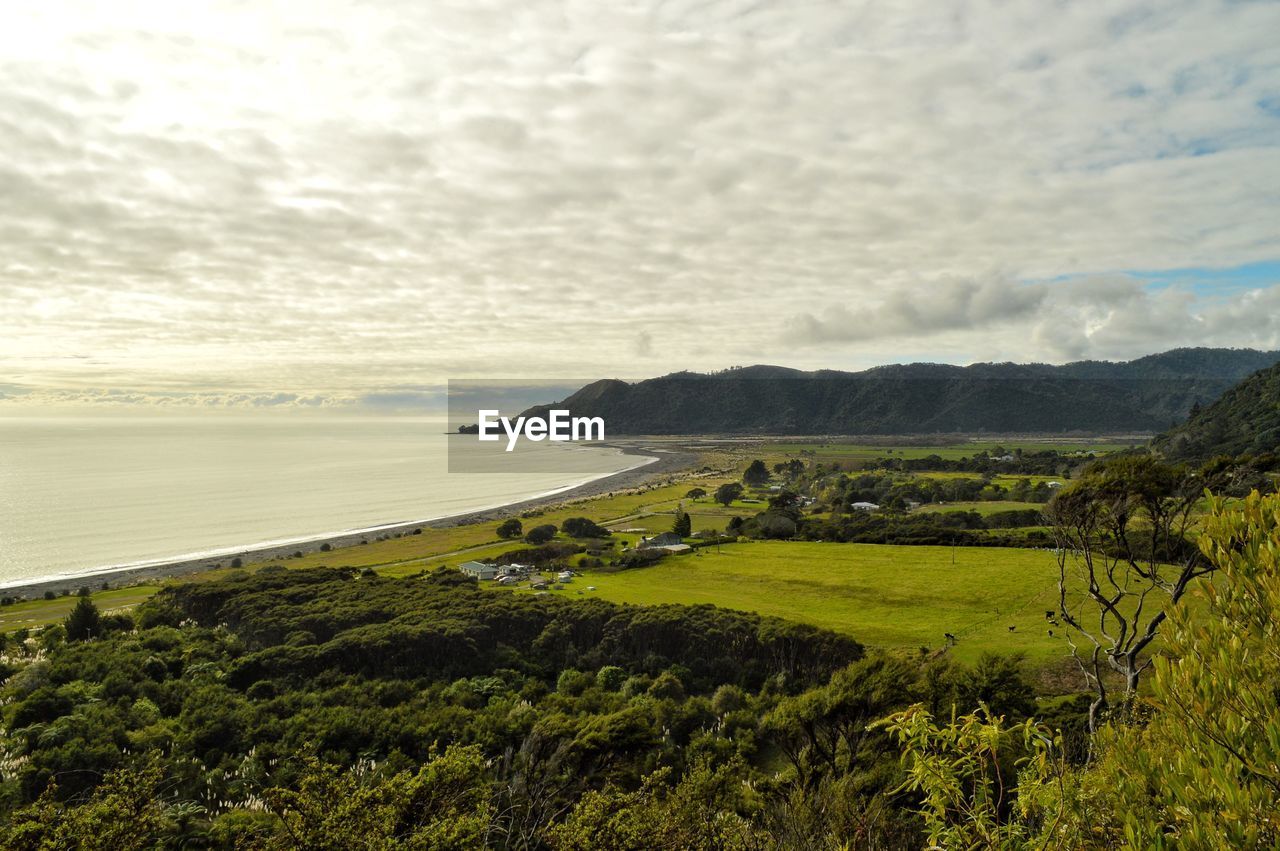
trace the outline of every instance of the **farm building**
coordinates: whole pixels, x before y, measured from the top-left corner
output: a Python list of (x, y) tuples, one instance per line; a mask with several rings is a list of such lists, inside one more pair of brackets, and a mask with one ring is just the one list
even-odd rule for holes
[(880, 509), (880, 505), (869, 502), (855, 502), (850, 504), (850, 509), (864, 511), (875, 511)]
[(665, 532), (650, 538), (642, 538), (636, 545), (636, 549), (650, 549), (663, 548), (683, 544), (682, 537), (673, 532)]
[(469, 561), (460, 565), (460, 569), (463, 574), (473, 577), (479, 580), (492, 580), (497, 576), (498, 568), (494, 565), (476, 561)]

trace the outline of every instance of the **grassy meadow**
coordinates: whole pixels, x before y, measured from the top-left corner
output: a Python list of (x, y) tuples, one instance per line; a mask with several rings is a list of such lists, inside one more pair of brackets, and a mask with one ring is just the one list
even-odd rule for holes
[(705, 548), (694, 553), (668, 558), (653, 567), (616, 572), (590, 571), (555, 594), (576, 595), (579, 591), (614, 601), (646, 605), (664, 603), (709, 604), (758, 612), (844, 632), (869, 645), (914, 651), (921, 647), (942, 648), (948, 631), (959, 639), (952, 652), (959, 658), (970, 661), (984, 651), (1025, 652), (1032, 664), (1046, 664), (1069, 652), (1061, 638), (1050, 638), (1044, 613), (1055, 606), (1057, 567), (1051, 551), (1005, 548), (907, 546), (769, 541), (758, 541)]
[[(79, 601), (76, 595), (56, 597), (52, 600), (39, 599), (24, 601), (0, 607), (0, 632), (9, 632), (26, 627), (40, 626), (64, 619)], [(161, 586), (154, 584), (147, 584), (96, 592), (91, 595), (94, 602), (104, 613), (133, 607), (157, 592)]]

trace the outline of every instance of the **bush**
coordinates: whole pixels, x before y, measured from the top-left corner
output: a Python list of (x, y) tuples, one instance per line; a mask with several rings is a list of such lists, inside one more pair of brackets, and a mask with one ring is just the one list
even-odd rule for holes
[(525, 541), (536, 546), (550, 542), (555, 536), (557, 532), (557, 526), (550, 524), (544, 524), (532, 528), (525, 536)]
[(102, 631), (101, 616), (96, 606), (88, 596), (84, 595), (80, 597), (79, 601), (64, 622), (67, 639), (71, 641), (81, 641), (100, 636)]
[(584, 517), (575, 517), (564, 520), (561, 528), (564, 533), (575, 538), (598, 538), (607, 537), (611, 534), (609, 530)]
[(604, 666), (596, 673), (596, 684), (605, 691), (613, 692), (619, 690), (627, 680), (627, 674), (621, 667), (615, 666)]

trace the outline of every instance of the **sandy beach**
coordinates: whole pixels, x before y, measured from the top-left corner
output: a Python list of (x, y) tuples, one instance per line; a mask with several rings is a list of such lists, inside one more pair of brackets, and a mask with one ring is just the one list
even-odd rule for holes
[(334, 549), (359, 545), (382, 536), (412, 534), (415, 529), (445, 528), (497, 520), (537, 508), (546, 508), (642, 486), (689, 469), (697, 458), (697, 454), (664, 442), (660, 448), (640, 442), (608, 444), (625, 454), (653, 458), (640, 465), (557, 491), (493, 507), (446, 516), (352, 530), (335, 534), (274, 544), (249, 546), (241, 550), (200, 557), (180, 558), (141, 565), (85, 571), (63, 577), (47, 578), (13, 584), (0, 589), (0, 595), (29, 599), (36, 598), (50, 591), (56, 594), (86, 586), (96, 589), (105, 581), (113, 588), (193, 574), (229, 566), (237, 557), (243, 566), (288, 557), (298, 552), (307, 553), (318, 551), (325, 544)]

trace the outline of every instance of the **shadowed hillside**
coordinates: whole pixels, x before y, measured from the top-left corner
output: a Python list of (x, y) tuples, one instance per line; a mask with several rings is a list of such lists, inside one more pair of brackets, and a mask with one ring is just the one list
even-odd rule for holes
[(1256, 454), (1276, 450), (1280, 445), (1280, 363), (1255, 373), (1227, 391), (1212, 404), (1195, 409), (1187, 422), (1163, 434), (1154, 441), (1154, 446), (1170, 458), (1179, 461), (1202, 462), (1218, 455)]
[(807, 372), (772, 366), (753, 366), (709, 374), (683, 372), (633, 383), (610, 379), (591, 383), (559, 403), (532, 408), (526, 414), (544, 414), (549, 407), (569, 408), (575, 415), (604, 416), (610, 434), (766, 433), (775, 434), (896, 434), (961, 432), (1032, 433), (1160, 431), (1185, 418), (1194, 405), (1210, 403), (1247, 374), (1280, 361), (1279, 352), (1204, 348), (1175, 350), (1121, 363), (1086, 361), (1057, 366), (1043, 364), (981, 363), (964, 367), (935, 364), (888, 365), (859, 372), (821, 371)]

